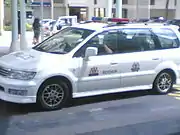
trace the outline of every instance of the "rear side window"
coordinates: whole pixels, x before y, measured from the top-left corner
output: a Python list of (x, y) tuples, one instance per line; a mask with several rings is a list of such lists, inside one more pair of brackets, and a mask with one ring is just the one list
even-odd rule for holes
[(127, 53), (134, 52), (149, 51), (154, 50), (158, 47), (157, 46), (152, 33), (149, 29), (143, 28), (126, 28), (121, 31), (120, 30), (119, 37), (119, 41), (118, 48), (120, 53)]
[(162, 49), (166, 49), (177, 48), (179, 47), (179, 40), (177, 36), (171, 29), (165, 28), (153, 28), (152, 30), (155, 35), (155, 36), (158, 40), (160, 44), (160, 48)]

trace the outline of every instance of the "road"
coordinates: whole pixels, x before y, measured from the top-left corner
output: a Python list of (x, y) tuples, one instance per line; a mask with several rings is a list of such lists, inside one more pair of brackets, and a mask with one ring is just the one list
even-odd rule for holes
[[(54, 111), (48, 112), (44, 112), (40, 110), (34, 105), (18, 105), (2, 102), (0, 102), (2, 107), (1, 112), (0, 127), (1, 135), (66, 135), (121, 135), (119, 134), (126, 135), (179, 135), (180, 133), (180, 101), (171, 96), (165, 95), (153, 95), (146, 91), (144, 92), (130, 92), (126, 93), (116, 94), (86, 98), (77, 99), (73, 100), (71, 104), (61, 110)], [(173, 134), (178, 132), (179, 134)]]

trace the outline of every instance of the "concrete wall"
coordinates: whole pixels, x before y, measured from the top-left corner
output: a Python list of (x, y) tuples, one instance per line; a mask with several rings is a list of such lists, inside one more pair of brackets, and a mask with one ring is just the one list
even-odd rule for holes
[[(65, 16), (66, 14), (66, 8), (64, 7), (54, 7), (54, 19), (56, 19), (60, 16)], [(43, 16), (44, 19), (51, 18), (51, 11), (50, 7), (46, 7), (45, 9), (44, 7), (44, 18)], [(35, 17), (39, 17), (40, 19), (41, 15), (41, 9), (39, 7), (35, 7), (37, 8), (34, 8), (34, 13), (33, 13)]]
[(5, 7), (4, 10), (4, 15), (5, 13), (4, 18), (4, 22), (5, 24), (9, 24), (11, 21), (11, 8), (9, 7)]
[[(166, 0), (155, 0), (155, 5), (151, 5), (151, 9), (165, 9), (166, 4)], [(175, 9), (175, 0), (170, 0), (169, 3), (169, 9)], [(179, 0), (176, 1), (178, 2)]]
[[(33, 7), (33, 13), (34, 17), (36, 17), (41, 18), (41, 8), (39, 7)], [(51, 12), (50, 7), (44, 7), (43, 10), (44, 11), (43, 14), (43, 18), (44, 18), (47, 19), (45, 18), (50, 18), (51, 14), (50, 10)]]
[(54, 19), (56, 19), (60, 16), (65, 16), (66, 14), (66, 8), (64, 7), (55, 7), (54, 10)]
[[(164, 9), (151, 9), (151, 17), (155, 17), (160, 16), (166, 17), (166, 10)], [(172, 19), (175, 18), (175, 10), (173, 9), (169, 9), (168, 15), (168, 19)]]

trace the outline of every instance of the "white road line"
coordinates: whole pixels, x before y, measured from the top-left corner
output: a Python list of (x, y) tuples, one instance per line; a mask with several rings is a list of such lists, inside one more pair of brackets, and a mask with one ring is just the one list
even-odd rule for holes
[(177, 109), (179, 107), (175, 106), (166, 106), (168, 107), (155, 108), (151, 109), (152, 112), (156, 112), (165, 111), (173, 109)]
[(105, 110), (102, 108), (94, 108), (90, 110), (88, 111), (90, 112), (95, 112)]
[(175, 99), (180, 100), (180, 97), (175, 97)]

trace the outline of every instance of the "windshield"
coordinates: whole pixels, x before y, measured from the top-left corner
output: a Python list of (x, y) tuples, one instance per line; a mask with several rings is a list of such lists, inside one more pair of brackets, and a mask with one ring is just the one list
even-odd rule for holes
[(50, 53), (64, 54), (70, 52), (72, 50), (81, 42), (91, 34), (95, 31), (86, 29), (72, 27), (69, 27), (65, 28), (56, 34), (49, 38), (44, 41), (38, 45), (32, 48), (36, 50), (45, 52)]

